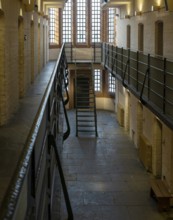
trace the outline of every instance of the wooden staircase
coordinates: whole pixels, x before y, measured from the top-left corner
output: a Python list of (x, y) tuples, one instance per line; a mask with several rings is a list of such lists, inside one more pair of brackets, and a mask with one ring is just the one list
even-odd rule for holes
[(76, 100), (75, 98), (76, 106), (76, 136), (84, 134), (87, 135), (93, 135), (98, 136), (97, 129), (97, 120), (96, 109), (95, 94), (94, 89), (92, 72), (92, 68), (82, 68), (81, 63), (79, 69), (77, 65), (76, 66), (76, 78), (75, 82), (76, 82), (75, 88), (75, 92)]

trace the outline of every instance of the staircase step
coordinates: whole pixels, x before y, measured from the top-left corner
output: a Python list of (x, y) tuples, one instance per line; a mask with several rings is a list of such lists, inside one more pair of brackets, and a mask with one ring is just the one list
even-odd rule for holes
[(84, 115), (80, 114), (82, 115), (77, 115), (78, 118), (82, 118), (80, 117), (85, 118), (94, 118), (94, 115)]
[(80, 98), (90, 98), (90, 97), (94, 98), (93, 93), (80, 93), (79, 99)]
[(88, 90), (86, 91), (90, 90), (94, 90), (93, 89), (91, 86), (90, 88), (83, 86), (82, 87), (78, 86), (76, 87), (78, 92), (78, 90), (82, 91), (80, 90), (85, 91)]
[(78, 128), (79, 127), (83, 128), (81, 127), (86, 128), (94, 128), (94, 126), (92, 125), (82, 125), (78, 124)]
[(96, 97), (89, 95), (91, 96), (89, 96), (83, 97), (85, 96), (79, 96), (75, 98), (79, 99), (94, 99)]
[[(95, 121), (96, 123), (95, 106), (95, 94), (94, 85), (92, 81), (92, 78), (88, 77), (86, 77), (87, 75), (85, 76), (85, 69), (84, 72), (77, 73), (76, 84), (76, 127), (76, 134), (78, 137), (78, 133), (83, 132), (88, 133), (92, 133), (96, 135), (97, 137), (97, 127)], [(80, 74), (82, 75), (77, 75)]]
[[(94, 105), (85, 105), (87, 106), (81, 105), (77, 105), (78, 110), (79, 108), (84, 109), (93, 109), (94, 107)], [(82, 104), (83, 104), (83, 103), (82, 102)]]
[(77, 120), (80, 124), (81, 121), (81, 123), (85, 122), (92, 123), (96, 121), (92, 120), (85, 120), (79, 119)]
[(77, 103), (86, 103), (91, 104), (89, 103), (94, 103), (94, 101), (84, 100), (77, 100)]
[(95, 130), (78, 130), (78, 132), (95, 132)]
[(87, 107), (89, 108), (84, 107), (86, 108), (78, 107), (78, 111), (76, 112), (81, 112), (81, 113), (85, 112), (94, 113), (94, 107)]
[[(90, 107), (94, 107), (94, 102), (91, 102), (87, 101), (89, 102), (85, 101), (81, 102), (83, 101), (77, 101), (76, 106), (78, 107), (76, 108), (85, 107), (83, 108), (87, 107), (86, 108)], [(84, 106), (84, 104), (85, 104), (85, 105)]]

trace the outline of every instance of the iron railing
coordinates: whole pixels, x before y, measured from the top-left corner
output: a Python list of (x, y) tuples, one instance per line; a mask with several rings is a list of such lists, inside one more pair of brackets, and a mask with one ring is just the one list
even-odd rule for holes
[[(58, 168), (60, 173), (61, 181), (66, 203), (68, 214), (68, 219), (73, 220), (73, 215), (61, 166), (58, 152), (62, 146), (63, 140), (67, 138), (70, 132), (69, 124), (65, 106), (68, 102), (68, 94), (67, 96), (67, 100), (64, 101), (63, 95), (64, 87), (66, 91), (68, 83), (67, 76), (67, 62), (65, 54), (65, 49), (63, 45), (50, 80), (44, 95), (37, 114), (29, 134), (26, 145), (24, 147), (22, 156), (18, 167), (15, 173), (7, 194), (6, 195), (0, 209), (0, 219), (47, 219), (51, 219), (53, 203), (53, 192), (56, 163), (58, 164)], [(67, 129), (65, 133), (59, 131), (59, 122), (60, 114), (62, 114), (62, 105), (63, 107), (67, 125)]]
[(135, 52), (131, 50), (117, 47), (110, 45), (106, 43), (103, 43), (102, 53), (102, 62), (106, 69), (114, 76), (138, 98), (140, 99), (143, 104), (144, 104), (166, 124), (170, 127), (173, 128), (173, 72), (173, 62), (169, 61), (165, 58), (158, 57), (156, 56), (152, 56), (149, 54), (146, 55), (140, 52)]
[(102, 57), (102, 51), (101, 53), (102, 47), (102, 43), (92, 43), (90, 48), (85, 48), (87, 51), (84, 53), (83, 54), (84, 49), (82, 48), (77, 48), (71, 43), (65, 43), (65, 51), (68, 63), (75, 63), (79, 61), (84, 62), (86, 61), (94, 63), (101, 63)]

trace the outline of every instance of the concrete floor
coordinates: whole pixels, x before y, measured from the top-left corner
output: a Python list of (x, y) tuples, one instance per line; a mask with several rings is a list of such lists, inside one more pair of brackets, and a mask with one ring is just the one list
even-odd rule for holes
[[(72, 131), (70, 137), (65, 141), (62, 153), (62, 161), (73, 211), (75, 220), (166, 220), (171, 220), (173, 216), (172, 211), (159, 213), (157, 209), (157, 203), (149, 195), (151, 174), (146, 172), (143, 166), (138, 159), (137, 150), (129, 137), (117, 123), (114, 113), (105, 111), (98, 111), (98, 138), (90, 137), (75, 137), (75, 112), (72, 110), (68, 112)], [(61, 212), (61, 220), (68, 219), (64, 202), (62, 199)]]

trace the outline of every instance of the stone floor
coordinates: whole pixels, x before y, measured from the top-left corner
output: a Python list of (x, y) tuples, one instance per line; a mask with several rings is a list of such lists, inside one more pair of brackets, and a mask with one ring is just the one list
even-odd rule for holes
[[(75, 112), (72, 110), (68, 112), (72, 131), (70, 137), (65, 141), (62, 154), (63, 168), (64, 170), (75, 220), (169, 220), (173, 219), (173, 214), (171, 210), (168, 212), (159, 213), (157, 209), (157, 203), (149, 195), (151, 174), (146, 172), (144, 168), (138, 159), (137, 150), (129, 137), (117, 123), (114, 113), (106, 111), (98, 111), (98, 138), (90, 137), (75, 137)], [(61, 220), (68, 219), (64, 202), (62, 199), (61, 212)]]

